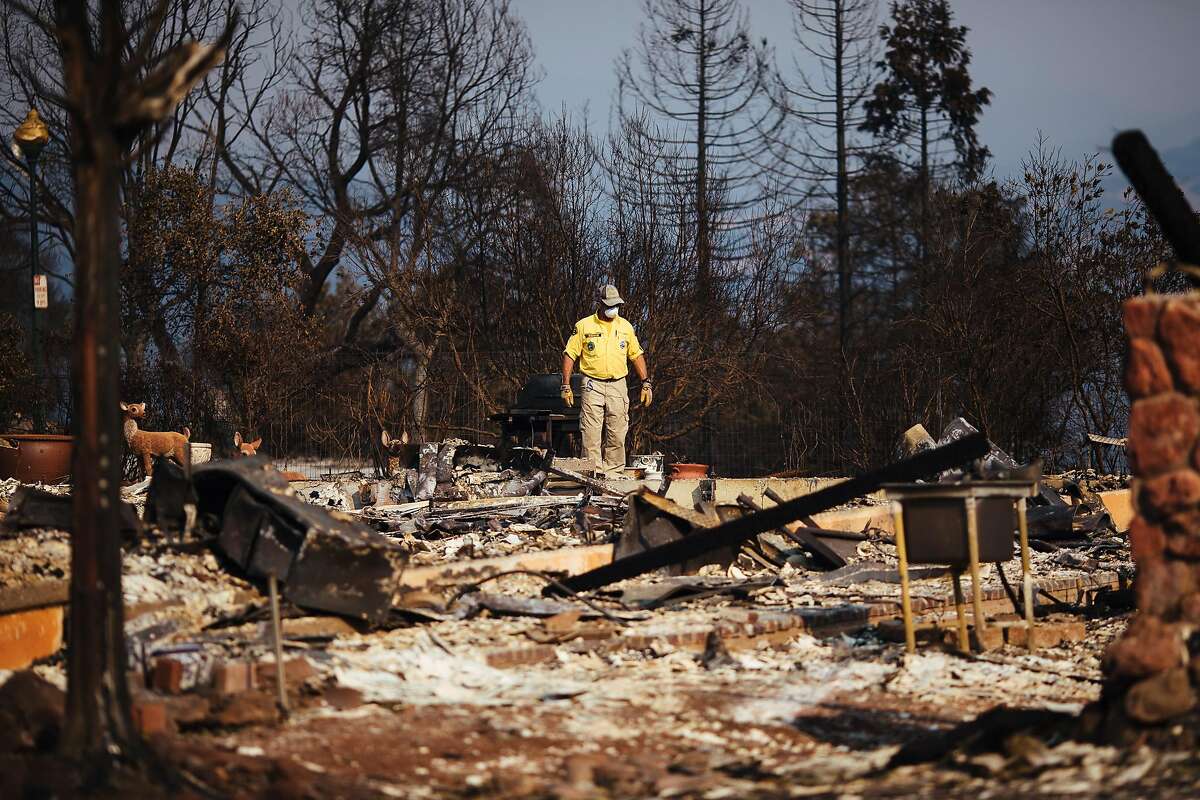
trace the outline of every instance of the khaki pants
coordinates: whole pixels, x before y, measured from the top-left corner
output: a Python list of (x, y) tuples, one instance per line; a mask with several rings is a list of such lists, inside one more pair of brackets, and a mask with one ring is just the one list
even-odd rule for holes
[[(629, 420), (629, 401), (626, 380), (604, 381), (590, 378), (585, 375), (582, 382), (581, 425), (583, 457), (599, 469), (623, 469), (626, 464), (625, 442)], [(603, 433), (603, 455), (600, 449)]]

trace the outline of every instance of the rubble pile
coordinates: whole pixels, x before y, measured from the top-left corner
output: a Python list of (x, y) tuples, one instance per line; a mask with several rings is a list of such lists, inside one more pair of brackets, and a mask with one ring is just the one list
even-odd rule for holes
[[(981, 790), (1023, 791), (1043, 780), (1066, 791), (1117, 787), (1132, 794), (1160, 785), (1185, 785), (1200, 767), (1196, 758), (1139, 757), (1075, 741), (1045, 740), (1017, 748), (947, 752), (934, 763), (892, 765), (904, 748), (1003, 705), (1073, 716), (1100, 698), (1103, 648), (1124, 628), (1129, 603), (1119, 596), (1132, 571), (1124, 535), (1105, 527), (1042, 538), (1031, 564), (1039, 585), (1039, 641), (961, 654), (942, 646), (955, 611), (944, 567), (912, 568), (912, 596), (922, 616), (921, 650), (905, 656), (895, 627), (900, 605), (895, 537), (879, 523), (848, 531), (796, 523), (747, 536), (661, 569), (619, 576), (586, 593), (568, 585), (582, 575), (673, 543), (706, 540), (760, 513), (749, 505), (676, 505), (646, 485), (591, 478), (531, 450), (501, 459), (493, 449), (453, 442), (425, 448), (416, 466), (392, 479), (287, 483), (256, 458), (206, 464), (174, 488), (170, 469), (156, 469), (156, 485), (125, 492), (141, 512), (159, 515), (126, 542), (123, 590), (135, 719), (170, 759), (183, 760), (216, 793), (273, 793), (291, 796), (702, 797)], [(24, 527), (0, 532), (0, 604), (33, 586), (65, 587), (69, 572), (69, 534), (57, 528)], [(1017, 561), (981, 568), (989, 615), (998, 623), (1017, 617), (1009, 590), (1021, 582)], [(276, 707), (279, 676), (267, 584), (280, 583), (285, 718)], [(54, 686), (66, 686), (62, 650), (37, 660), (31, 671)], [(834, 510), (875, 520), (879, 501), (853, 496)], [(41, 603), (67, 603), (65, 592), (40, 594)]]
[(458, 500), (535, 495), (540, 493), (548, 475), (542, 467), (545, 452), (528, 448), (510, 448), (503, 450), (497, 447), (474, 445), (462, 439), (449, 439), (420, 445), (417, 463), (409, 468), (397, 471), (392, 482), (379, 486), (374, 494), (377, 501), (390, 498), (390, 502), (400, 503), (435, 499), (442, 500)]
[(371, 480), (366, 479), (292, 482), (291, 487), (299, 499), (312, 505), (355, 515), (364, 523), (404, 546), (413, 566), (609, 542), (625, 513), (620, 493), (579, 475), (583, 483), (548, 472), (558, 460), (548, 461), (546, 452), (529, 448), (511, 448), (502, 452), (497, 447), (474, 445), (458, 438), (420, 446), (417, 466), (398, 472), (393, 479)]

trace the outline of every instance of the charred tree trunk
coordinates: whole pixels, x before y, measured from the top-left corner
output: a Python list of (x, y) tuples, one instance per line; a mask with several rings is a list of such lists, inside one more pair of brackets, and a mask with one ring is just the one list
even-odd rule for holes
[(835, 16), (834, 47), (835, 84), (836, 178), (836, 248), (839, 300), (839, 345), (843, 359), (848, 351), (851, 304), (851, 278), (849, 252), (848, 177), (846, 132), (846, 94), (844, 60), (845, 42), (843, 13), (839, 7)]
[[(706, 348), (711, 340), (711, 316), (713, 312), (711, 265), (712, 248), (708, 201), (708, 151), (707, 109), (708, 101), (707, 20), (702, 7), (699, 17), (699, 29), (696, 86), (696, 171), (695, 202), (697, 221), (697, 300), (705, 321), (703, 330), (699, 331), (701, 346)], [(701, 430), (701, 446), (706, 462), (711, 464), (714, 457), (713, 426), (713, 415), (711, 411), (705, 413)], [(709, 392), (706, 386), (701, 400), (705, 406), (709, 406)]]

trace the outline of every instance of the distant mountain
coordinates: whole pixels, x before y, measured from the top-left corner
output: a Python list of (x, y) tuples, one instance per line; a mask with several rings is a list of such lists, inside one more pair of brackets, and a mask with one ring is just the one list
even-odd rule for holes
[[(1172, 174), (1192, 205), (1193, 209), (1200, 210), (1200, 136), (1190, 143), (1180, 147), (1159, 151), (1167, 170)], [(1114, 167), (1113, 173), (1104, 185), (1108, 202), (1117, 207), (1123, 205), (1123, 195), (1128, 183), (1118, 168)]]
[(1162, 157), (1167, 167), (1186, 194), (1194, 209), (1200, 209), (1200, 138), (1196, 138), (1188, 145), (1163, 152)]

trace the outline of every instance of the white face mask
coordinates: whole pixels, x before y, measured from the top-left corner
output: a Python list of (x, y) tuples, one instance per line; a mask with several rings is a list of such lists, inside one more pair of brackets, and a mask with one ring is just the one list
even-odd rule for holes
[(614, 306), (603, 309), (603, 314), (606, 318), (611, 319), (615, 319), (618, 315), (619, 308)]

